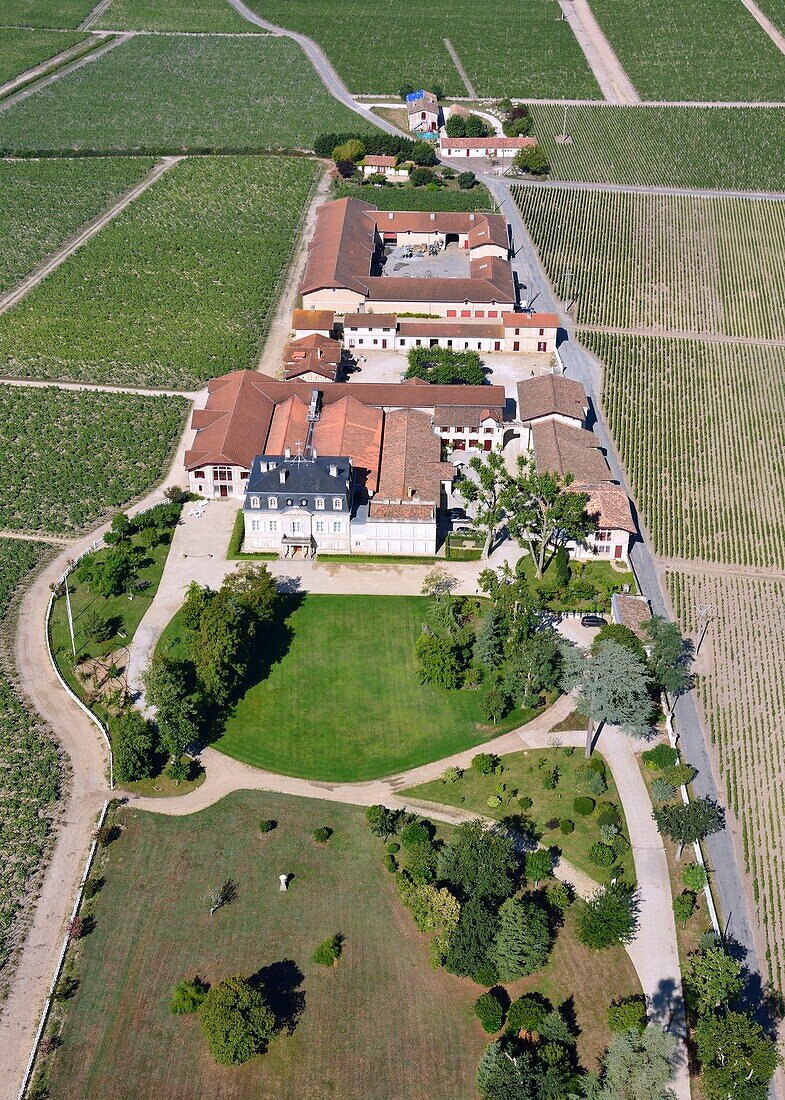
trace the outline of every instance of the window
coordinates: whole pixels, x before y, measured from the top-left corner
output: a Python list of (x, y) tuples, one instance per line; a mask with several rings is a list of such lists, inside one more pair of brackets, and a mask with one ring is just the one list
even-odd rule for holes
[(547, 349), (547, 345), (545, 341), (538, 341), (537, 348), (538, 352), (545, 352)]
[(475, 313), (475, 317), (480, 318), (484, 318), (485, 316), (485, 310), (481, 310), (477, 309)]
[(252, 532), (259, 532), (261, 529), (261, 521), (257, 519), (253, 519), (251, 523), (251, 528)]
[(251, 498), (251, 507), (255, 509), (260, 507), (260, 498), (255, 496)]
[(323, 510), (325, 506), (324, 498), (318, 497), (315, 500), (315, 508), (318, 510)]
[(242, 470), (240, 475), (242, 480), (243, 479), (248, 479), (250, 474), (250, 471), (246, 470)]
[(278, 529), (278, 520), (269, 520), (269, 531), (272, 533), (277, 533)]
[(333, 498), (333, 510), (338, 511), (342, 510), (343, 504), (342, 498)]
[(303, 498), (302, 500), (301, 498), (301, 506), (306, 508), (308, 503), (307, 499)]
[(216, 466), (214, 469), (214, 480), (225, 482), (231, 481), (233, 476), (231, 467), (227, 466)]
[(303, 525), (302, 521), (298, 520), (292, 520), (292, 533), (295, 535), (301, 534), (303, 530)]
[(325, 531), (325, 520), (317, 520), (315, 523), (315, 530), (317, 534), (323, 534)]
[(540, 328), (539, 331), (539, 336), (544, 336), (545, 333), (543, 328)]
[(378, 344), (378, 339), (374, 337), (372, 342), (374, 346), (377, 346)]
[(494, 430), (493, 426), (487, 426), (484, 428), (484, 432), (486, 435), (493, 434)]
[(278, 506), (278, 498), (274, 496), (268, 497), (268, 509), (276, 509)]
[(198, 470), (194, 472), (194, 475), (195, 479), (204, 479), (205, 475), (205, 474), (204, 470)]
[(337, 534), (343, 532), (343, 525), (342, 521), (333, 521), (333, 533)]
[(492, 318), (497, 318), (498, 316), (498, 311), (496, 310), (488, 310), (487, 316), (489, 319)]

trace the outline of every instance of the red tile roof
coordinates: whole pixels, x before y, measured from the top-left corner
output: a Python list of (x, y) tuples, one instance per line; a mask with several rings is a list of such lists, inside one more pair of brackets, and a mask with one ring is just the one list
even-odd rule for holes
[(325, 203), (317, 209), (315, 232), (309, 246), (304, 278), (300, 288), (301, 293), (327, 287), (344, 287), (365, 295), (365, 280), (369, 274), (375, 249), (375, 224), (371, 214), (376, 212), (372, 205), (355, 198), (344, 198)]
[(304, 331), (331, 330), (334, 325), (335, 312), (330, 310), (313, 310), (295, 309), (292, 313), (292, 328), (296, 331)]
[(433, 420), (438, 425), (448, 425), (454, 427), (472, 427), (480, 425), (489, 418), (499, 424), (503, 421), (502, 411), (497, 408), (492, 409), (486, 408), (481, 409), (477, 406), (435, 406)]
[(381, 471), (377, 496), (378, 500), (389, 502), (424, 501), (438, 505), (441, 498), (441, 483), (452, 479), (455, 473), (452, 464), (441, 462), (441, 440), (433, 431), (429, 414), (416, 410), (409, 409), (392, 411), (385, 416)]
[(504, 312), (501, 319), (505, 327), (514, 328), (559, 329), (559, 320), (556, 314), (550, 313), (510, 313)]
[(580, 383), (560, 375), (549, 374), (517, 381), (518, 419), (524, 423), (552, 415), (561, 415), (581, 422), (585, 419), (588, 409), (588, 400), (585, 389)]
[(208, 382), (208, 396), (206, 408), (193, 411), (191, 427), (197, 431), (192, 448), (185, 452), (185, 468), (191, 470), (210, 463), (238, 465), (249, 469), (254, 458), (263, 448), (272, 419), (275, 406), (274, 400), (265, 391), (265, 377), (250, 371), (239, 371)]
[(538, 469), (554, 472), (562, 476), (572, 475), (574, 481), (573, 488), (613, 482), (613, 478), (598, 444), (596, 436), (591, 432), (561, 424), (556, 421), (551, 420), (532, 425), (532, 438), (535, 461)]
[(476, 320), (467, 320), (451, 319), (446, 321), (424, 320), (400, 320), (398, 328), (398, 335), (402, 337), (447, 338), (476, 338), (502, 340), (504, 336), (504, 330), (498, 322), (484, 322)]
[(626, 531), (630, 534), (636, 534), (636, 528), (634, 523), (628, 498), (623, 489), (614, 487), (593, 489), (590, 493), (586, 511), (591, 515), (596, 516), (598, 529)]
[(397, 315), (385, 313), (349, 313), (344, 315), (343, 326), (345, 331), (347, 328), (356, 329), (363, 329), (382, 328), (395, 329), (397, 322)]

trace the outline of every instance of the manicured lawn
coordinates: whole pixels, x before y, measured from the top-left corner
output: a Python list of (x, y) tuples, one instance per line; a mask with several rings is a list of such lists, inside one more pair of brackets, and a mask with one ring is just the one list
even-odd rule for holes
[[(481, 691), (446, 691), (417, 683), (413, 648), (427, 614), (425, 597), (307, 595), (286, 605), (285, 619), (259, 640), (259, 656), (248, 688), (230, 716), (215, 748), (253, 765), (281, 773), (329, 781), (357, 781), (392, 774), (461, 751), (529, 720), (534, 712), (516, 710), (497, 726), (486, 725), (480, 712)], [(175, 617), (158, 644), (162, 652), (184, 652), (179, 623)]]
[[(573, 810), (573, 799), (590, 794), (580, 769), (584, 762), (583, 753), (579, 748), (569, 755), (565, 748), (530, 750), (504, 756), (502, 776), (482, 776), (473, 768), (466, 769), (461, 780), (445, 784), (438, 780), (412, 787), (403, 793), (413, 798), (454, 806), (500, 820), (522, 812), (533, 820), (542, 834), (541, 843), (546, 846), (558, 846), (568, 860), (599, 882), (608, 882), (611, 876), (611, 869), (599, 867), (590, 860), (588, 854), (590, 846), (599, 840), (599, 805), (590, 816), (582, 816)], [(517, 790), (517, 794), (506, 804), (490, 808), (487, 799), (495, 794), (498, 783), (505, 783), (509, 791)], [(611, 771), (607, 769), (608, 790), (604, 795), (594, 796), (597, 803), (613, 802), (624, 815)], [(543, 788), (542, 778), (546, 770), (558, 766), (560, 778), (554, 791)], [(557, 825), (553, 830), (546, 828), (546, 822), (565, 818), (573, 821), (576, 829), (566, 836)], [(619, 862), (629, 880), (634, 877), (632, 854), (628, 850)], [(525, 796), (531, 798), (533, 804), (530, 810), (521, 811), (517, 799)], [(626, 823), (621, 829), (626, 837)]]
[[(67, 1007), (62, 1039), (48, 1066), (50, 1098), (165, 1096), (352, 1100), (475, 1100), (474, 1075), (488, 1038), (471, 1012), (479, 987), (428, 965), (428, 937), (418, 933), (399, 900), (393, 877), (382, 868), (383, 843), (370, 833), (361, 808), (255, 792), (237, 792), (197, 815), (179, 819), (121, 810), (122, 835), (104, 854), (97, 872), (107, 880), (94, 905), (96, 928), (80, 944), (74, 970), (80, 986)], [(198, 974), (212, 983), (232, 974), (252, 975), (261, 972), (281, 1009), (304, 997), (304, 1006), (292, 1033), (279, 1036), (265, 1055), (235, 1069), (217, 1068), (208, 1056), (197, 1019), (170, 1015), (167, 1004), (175, 981)], [(542, 972), (508, 988), (513, 999), (527, 989), (539, 989), (557, 1004), (572, 996), (582, 1062), (590, 1068), (608, 1039), (604, 1010), (611, 999), (641, 991), (624, 949), (591, 954), (575, 940), (571, 913)], [(327, 970), (310, 962), (314, 946), (337, 932), (346, 938), (338, 967)], [(204, 894), (230, 877), (237, 883), (237, 899), (210, 919)], [(327, 846), (314, 844), (312, 830), (325, 825), (335, 830)], [(278, 827), (263, 837), (257, 828), (260, 818), (274, 818)], [(277, 878), (283, 871), (293, 876), (287, 894), (279, 893)]]
[[(62, 1045), (52, 1061), (51, 1099), (82, 1097), (208, 1097), (374, 1100), (473, 1100), (475, 1068), (487, 1040), (470, 1011), (478, 988), (427, 965), (427, 938), (418, 934), (399, 901), (393, 878), (383, 868), (381, 842), (370, 833), (360, 809), (310, 800), (239, 791), (199, 814), (179, 819), (122, 811), (124, 830), (100, 872), (107, 880), (95, 906), (96, 928), (83, 942), (75, 971), (81, 983), (67, 1013)], [(210, 1060), (196, 1018), (171, 1016), (167, 1008), (173, 983), (197, 973), (212, 983), (234, 974), (251, 975), (272, 967), (279, 1002), (304, 994), (305, 1008), (293, 1034), (279, 1037), (266, 1055), (238, 1068), (218, 1068)], [(339, 931), (345, 938), (343, 957), (336, 969), (323, 969), (310, 961), (318, 943)], [(210, 919), (204, 894), (230, 877), (237, 883), (237, 899)], [(324, 824), (335, 830), (327, 846), (315, 845), (310, 834)], [(277, 829), (263, 837), (257, 826), (261, 818), (276, 819)], [(282, 871), (294, 876), (287, 894), (280, 894), (277, 877)]]
[[(634, 594), (637, 590), (634, 575), (631, 570), (618, 571), (607, 561), (593, 560), (583, 563), (570, 561), (570, 584), (580, 580), (592, 585), (596, 590), (596, 594), (587, 599), (574, 597), (568, 588), (561, 598), (546, 599), (546, 606), (554, 611), (573, 610), (610, 610), (610, 596), (613, 591), (622, 591), (624, 585), (629, 585), (630, 592)], [(517, 572), (525, 576), (529, 585), (534, 592), (538, 592), (541, 586), (549, 586), (554, 579), (553, 559), (547, 562), (541, 580), (536, 579), (534, 560), (527, 552), (517, 562)]]

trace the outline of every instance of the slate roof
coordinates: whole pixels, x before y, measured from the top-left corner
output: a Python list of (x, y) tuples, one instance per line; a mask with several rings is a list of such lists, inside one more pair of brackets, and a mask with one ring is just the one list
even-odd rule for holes
[[(246, 491), (246, 507), (251, 494), (274, 495), (294, 500), (291, 507), (300, 507), (300, 497), (313, 495), (338, 496), (345, 498), (347, 482), (351, 480), (352, 470), (349, 458), (345, 456), (320, 456), (315, 459), (287, 458), (283, 455), (265, 455), (255, 456)], [(337, 473), (334, 477), (330, 472), (331, 465), (337, 466)], [(286, 472), (286, 480), (281, 482), (281, 470)], [(280, 510), (285, 510), (286, 505), (279, 502)]]

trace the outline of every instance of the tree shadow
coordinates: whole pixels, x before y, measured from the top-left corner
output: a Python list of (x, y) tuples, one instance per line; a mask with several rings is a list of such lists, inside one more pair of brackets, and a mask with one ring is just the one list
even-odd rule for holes
[(277, 1030), (293, 1033), (305, 1008), (306, 1000), (305, 991), (300, 988), (305, 977), (293, 959), (285, 959), (262, 968), (250, 978), (251, 984), (263, 990), (268, 1004), (275, 1014)]

